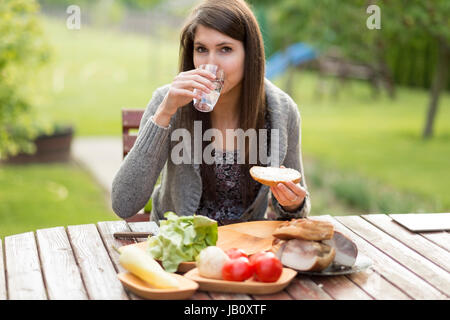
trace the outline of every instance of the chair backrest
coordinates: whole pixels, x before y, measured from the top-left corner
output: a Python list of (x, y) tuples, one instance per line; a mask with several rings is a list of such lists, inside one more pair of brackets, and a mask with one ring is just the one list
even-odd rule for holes
[(138, 129), (140, 124), (141, 119), (144, 113), (145, 109), (122, 109), (122, 123), (123, 145), (123, 159), (126, 156), (133, 146), (137, 138), (137, 134), (131, 134), (130, 131), (132, 129)]
[[(131, 133), (130, 134), (130, 130), (139, 129), (141, 119), (144, 113), (145, 109), (122, 109), (122, 126), (123, 148), (123, 159), (127, 155), (133, 146), (137, 138), (137, 134)], [(141, 210), (141, 211), (134, 215), (124, 220), (130, 222), (149, 222), (150, 214)]]

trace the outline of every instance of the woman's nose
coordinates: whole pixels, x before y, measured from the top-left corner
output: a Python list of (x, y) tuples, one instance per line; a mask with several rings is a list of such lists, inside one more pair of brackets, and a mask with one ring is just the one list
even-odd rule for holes
[(207, 64), (218, 65), (218, 60), (216, 55), (211, 53), (210, 55), (209, 53), (207, 60)]

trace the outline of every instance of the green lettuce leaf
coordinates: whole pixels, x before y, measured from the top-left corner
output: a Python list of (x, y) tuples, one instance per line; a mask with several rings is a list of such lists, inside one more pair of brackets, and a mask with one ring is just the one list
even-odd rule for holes
[(165, 220), (160, 220), (160, 225), (159, 234), (148, 238), (148, 251), (153, 258), (161, 261), (165, 270), (169, 272), (175, 272), (181, 262), (194, 261), (201, 250), (208, 246), (215, 246), (218, 238), (218, 228), (217, 221), (211, 219), (205, 216), (198, 215), (188, 216), (178, 216), (173, 212), (169, 211), (164, 214)]

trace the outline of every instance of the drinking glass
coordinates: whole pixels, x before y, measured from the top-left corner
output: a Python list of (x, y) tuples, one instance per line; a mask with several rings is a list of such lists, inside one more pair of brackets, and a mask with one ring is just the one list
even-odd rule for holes
[[(219, 98), (222, 89), (224, 85), (225, 76), (224, 75), (224, 71), (216, 65), (208, 64), (204, 64), (199, 66), (200, 69), (208, 70), (209, 71), (216, 75), (216, 79), (212, 81), (215, 87), (209, 94), (202, 92), (200, 100), (195, 98), (193, 100), (194, 107), (199, 111), (204, 112), (211, 112), (216, 104)], [(194, 93), (197, 93), (199, 91), (196, 89), (194, 89)]]

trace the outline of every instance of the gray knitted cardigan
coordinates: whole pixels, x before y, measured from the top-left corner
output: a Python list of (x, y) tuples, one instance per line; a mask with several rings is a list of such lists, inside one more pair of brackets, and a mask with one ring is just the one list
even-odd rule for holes
[[(192, 215), (196, 213), (202, 194), (202, 184), (199, 164), (174, 164), (170, 158), (171, 133), (174, 129), (178, 112), (172, 118), (167, 129), (156, 124), (151, 117), (156, 111), (168, 91), (170, 84), (156, 89), (145, 111), (141, 121), (137, 139), (133, 147), (122, 163), (113, 181), (112, 188), (112, 207), (116, 214), (122, 218), (127, 218), (139, 212), (152, 196), (152, 208), (150, 220), (159, 224), (159, 220), (164, 218), (164, 212), (172, 211), (179, 215)], [(279, 130), (279, 164), (298, 170), (302, 175), (301, 185), (306, 189), (301, 152), (301, 119), (296, 103), (284, 92), (265, 78), (264, 84), (268, 111), (270, 116), (271, 128)], [(266, 219), (265, 214), (267, 209), (270, 187), (262, 185), (252, 204), (245, 211), (241, 217), (240, 221), (261, 220)], [(308, 193), (305, 201), (296, 212), (288, 212), (283, 209), (274, 196), (272, 196), (272, 203), (277, 219), (287, 220), (292, 218), (305, 217), (310, 213), (310, 199)], [(161, 183), (155, 187), (156, 182), (162, 170)]]

